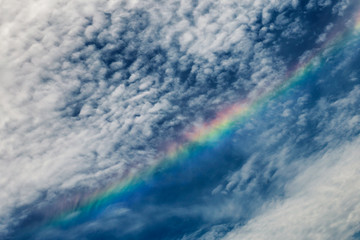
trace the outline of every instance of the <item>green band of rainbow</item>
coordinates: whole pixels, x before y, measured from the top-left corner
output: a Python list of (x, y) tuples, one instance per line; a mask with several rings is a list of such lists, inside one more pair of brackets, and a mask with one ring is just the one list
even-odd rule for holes
[(218, 141), (226, 131), (230, 130), (253, 113), (266, 106), (267, 103), (288, 91), (290, 89), (301, 83), (315, 68), (321, 67), (321, 64), (325, 64), (325, 58), (351, 40), (358, 40), (360, 31), (360, 11), (355, 16), (352, 29), (338, 31), (334, 34), (304, 63), (299, 65), (290, 73), (288, 78), (280, 84), (268, 91), (264, 91), (254, 99), (250, 99), (240, 102), (234, 104), (217, 114), (217, 116), (214, 120), (194, 129), (189, 133), (185, 134), (185, 141), (180, 144), (174, 144), (169, 148), (164, 157), (158, 160), (156, 164), (150, 167), (145, 170), (127, 177), (118, 182), (112, 184), (105, 189), (85, 198), (79, 199), (75, 199), (72, 206), (68, 206), (65, 211), (50, 220), (50, 224), (60, 224), (69, 221), (79, 215), (83, 215), (102, 207), (113, 201), (112, 199), (117, 198), (121, 195), (136, 190), (146, 179), (162, 169), (166, 169), (178, 161), (184, 161), (194, 148), (206, 143)]

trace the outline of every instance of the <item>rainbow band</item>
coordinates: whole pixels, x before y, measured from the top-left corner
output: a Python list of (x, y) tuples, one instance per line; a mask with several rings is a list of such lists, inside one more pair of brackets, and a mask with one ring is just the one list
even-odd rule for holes
[(332, 36), (323, 44), (321, 48), (317, 51), (303, 64), (296, 66), (294, 70), (290, 73), (288, 79), (272, 90), (261, 94), (255, 99), (236, 103), (218, 114), (216, 118), (210, 122), (196, 128), (185, 136), (186, 140), (183, 144), (174, 145), (170, 147), (163, 158), (158, 161), (158, 163), (142, 172), (129, 176), (124, 179), (109, 186), (104, 190), (96, 193), (84, 200), (76, 199), (71, 208), (67, 208), (65, 212), (50, 220), (50, 224), (62, 224), (68, 221), (71, 222), (79, 216), (85, 216), (89, 213), (116, 201), (121, 196), (134, 191), (145, 183), (146, 179), (154, 175), (155, 173), (174, 165), (177, 162), (184, 161), (195, 148), (204, 144), (219, 141), (225, 132), (233, 130), (237, 124), (241, 122), (253, 113), (266, 106), (268, 102), (276, 98), (295, 86), (305, 79), (314, 69), (319, 67), (318, 63), (325, 64), (325, 56), (331, 54), (350, 40), (359, 38), (360, 28), (360, 11), (355, 16), (355, 23), (352, 30), (343, 30)]

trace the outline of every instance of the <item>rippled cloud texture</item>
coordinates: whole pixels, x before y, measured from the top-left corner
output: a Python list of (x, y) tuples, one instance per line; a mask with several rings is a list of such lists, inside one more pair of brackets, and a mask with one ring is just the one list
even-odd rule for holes
[[(360, 9), (357, 0), (248, 0), (200, 1), (190, 0), (110, 1), (92, 0), (84, 1), (6, 0), (0, 2), (0, 190), (0, 239), (357, 239), (360, 235), (360, 137), (360, 49)], [(266, 102), (263, 107), (248, 116), (225, 136), (203, 147), (185, 161), (164, 169), (145, 179), (142, 187), (132, 190), (128, 195), (106, 205), (94, 213), (90, 210), (85, 219), (54, 225), (52, 220), (65, 213), (69, 219), (77, 214), (78, 204), (88, 197), (158, 164), (172, 147), (183, 144), (193, 132), (209, 123), (230, 106), (256, 99), (265, 92), (271, 92), (297, 72), (297, 68), (310, 60), (314, 67), (300, 83)], [(332, 48), (331, 41), (341, 38)], [(313, 57), (321, 55), (321, 63)]]

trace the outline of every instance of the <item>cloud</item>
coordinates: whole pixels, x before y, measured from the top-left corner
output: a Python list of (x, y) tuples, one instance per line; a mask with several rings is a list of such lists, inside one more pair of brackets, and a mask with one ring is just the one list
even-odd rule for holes
[[(45, 216), (60, 212), (91, 192), (156, 163), (168, 143), (182, 137), (181, 133), (212, 118), (223, 106), (245, 98), (256, 98), (261, 91), (269, 91), (284, 79), (286, 65), (280, 50), (283, 38), (288, 42), (297, 42), (309, 33), (301, 16), (294, 20), (289, 12), (296, 12), (299, 1), (162, 1), (58, 1), (3, 1), (0, 34), (3, 46), (0, 53), (5, 58), (0, 63), (0, 137), (2, 141), (0, 148), (1, 167), (0, 172), (0, 234), (15, 229), (36, 214)], [(346, 88), (342, 93), (347, 97), (334, 95), (329, 89), (340, 89), (348, 83), (316, 78), (313, 88), (321, 87), (323, 94), (306, 94), (301, 90), (294, 93), (294, 99), (278, 104), (270, 104), (267, 112), (260, 119), (253, 117), (237, 134), (230, 145), (237, 153), (243, 151), (250, 155), (239, 170), (233, 168), (224, 181), (215, 188), (210, 187), (211, 199), (191, 206), (157, 206), (155, 200), (137, 211), (122, 207), (106, 210), (103, 217), (67, 231), (66, 236), (79, 238), (89, 232), (114, 230), (120, 225), (133, 227), (123, 232), (117, 229), (114, 235), (135, 233), (154, 223), (168, 222), (169, 216), (190, 218), (195, 216), (205, 221), (207, 226), (183, 238), (219, 238), (231, 231), (226, 237), (239, 236), (256, 237), (297, 234), (312, 237), (315, 231), (332, 225), (330, 231), (317, 231), (319, 237), (352, 235), (358, 209), (354, 187), (357, 165), (355, 161), (359, 140), (353, 140), (358, 131), (359, 117), (355, 110), (358, 105), (359, 87)], [(346, 79), (341, 73), (355, 58), (350, 58), (328, 71), (334, 79)], [(66, 233), (59, 229), (52, 229), (33, 237), (45, 238)], [(316, 1), (321, 8), (329, 7), (330, 1)], [(342, 229), (336, 218), (350, 222)], [(295, 59), (301, 57), (303, 51), (291, 51)], [(356, 86), (356, 73), (352, 73), (350, 84)], [(350, 142), (333, 150), (344, 138)], [(338, 210), (341, 204), (349, 206), (345, 211)], [(328, 82), (339, 82), (326, 88)], [(336, 169), (346, 175), (336, 175)], [(336, 194), (346, 189), (343, 195)], [(312, 221), (301, 222), (311, 217)], [(322, 36), (315, 36), (321, 42)]]
[(335, 4), (336, 5), (332, 8), (332, 12), (335, 13), (339, 14), (337, 15), (343, 16), (345, 10), (349, 7), (350, 3), (350, 1), (348, 0), (342, 0)]
[[(255, 94), (259, 89), (270, 88), (281, 80), (281, 73), (284, 69), (283, 62), (272, 55), (272, 51), (257, 41), (258, 21), (270, 22), (273, 9), (281, 12), (287, 7), (297, 7), (297, 1), (245, 1), (239, 4), (235, 1), (190, 3), (186, 1), (159, 2), (113, 1), (59, 1), (6, 1), (2, 4), (1, 29), (2, 47), (0, 52), (4, 59), (1, 63), (1, 108), (0, 133), (2, 141), (0, 152), (3, 166), (0, 171), (0, 217), (5, 220), (1, 227), (3, 231), (10, 225), (15, 225), (22, 219), (13, 214), (26, 218), (27, 212), (17, 213), (25, 206), (35, 203), (53, 202), (69, 190), (90, 191), (155, 163), (159, 151), (168, 139), (174, 139), (185, 126), (202, 119), (206, 120), (205, 114), (212, 114), (220, 107), (222, 102), (232, 102)], [(203, 109), (205, 100), (208, 109)]]
[[(233, 228), (224, 239), (306, 239), (310, 238), (327, 239), (348, 239), (358, 230), (359, 212), (357, 184), (357, 173), (359, 169), (357, 159), (360, 140), (358, 136), (360, 130), (358, 126), (359, 115), (356, 109), (359, 102), (359, 84), (351, 81), (352, 77), (347, 75), (347, 67), (343, 67), (334, 74), (326, 74), (321, 78), (315, 79), (313, 84), (322, 92), (319, 96), (304, 94), (307, 90), (293, 90), (291, 99), (286, 99), (269, 107), (268, 116), (262, 116), (262, 119), (252, 121), (261, 134), (256, 136), (254, 141), (257, 145), (249, 150), (253, 154), (240, 169), (229, 175), (225, 181), (213, 190), (214, 195), (224, 194), (235, 201), (227, 201), (230, 205), (228, 215), (236, 215), (236, 211), (232, 207), (251, 209), (252, 205), (240, 200), (249, 199), (256, 206), (257, 210), (250, 210), (250, 217), (243, 223), (232, 221), (224, 225)], [(348, 59), (348, 65), (358, 57), (352, 58), (345, 48), (345, 54), (339, 59)], [(339, 91), (337, 84), (352, 86)], [(217, 227), (204, 232), (211, 235)], [(239, 130), (239, 136), (243, 136), (244, 130)], [(240, 211), (243, 218), (248, 213)], [(266, 127), (267, 122), (272, 128)], [(328, 68), (333, 69), (331, 63)], [(279, 113), (286, 112), (285, 116)], [(334, 61), (335, 67), (338, 62)]]
[(317, 0), (319, 1), (314, 0), (310, 0), (306, 6), (307, 9), (314, 9), (327, 7), (332, 4), (332, 1), (330, 0)]
[(286, 186), (286, 195), (284, 199), (272, 202), (266, 206), (266, 210), (258, 216), (249, 221), (246, 225), (228, 233), (224, 239), (280, 239), (306, 239), (310, 238), (325, 239), (349, 239), (356, 231), (359, 220), (360, 205), (357, 200), (360, 196), (356, 187), (359, 184), (357, 175), (360, 168), (357, 159), (359, 152), (358, 147), (360, 143), (358, 138), (353, 141), (335, 149), (327, 151), (324, 155), (320, 157), (303, 172), (298, 175), (294, 180)]

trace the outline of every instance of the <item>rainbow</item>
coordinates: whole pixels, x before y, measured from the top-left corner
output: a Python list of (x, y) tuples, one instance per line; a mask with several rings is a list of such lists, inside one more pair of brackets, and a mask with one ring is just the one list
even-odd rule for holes
[(325, 58), (340, 49), (345, 44), (352, 40), (358, 40), (360, 31), (360, 11), (355, 15), (353, 27), (349, 29), (340, 30), (329, 36), (325, 43), (317, 50), (303, 63), (296, 65), (287, 75), (288, 77), (281, 83), (270, 90), (261, 92), (256, 98), (244, 100), (236, 103), (219, 112), (213, 120), (200, 126), (194, 128), (189, 132), (184, 134), (184, 142), (171, 145), (165, 152), (163, 157), (159, 159), (156, 164), (136, 174), (129, 175), (126, 178), (112, 184), (105, 189), (97, 192), (85, 197), (74, 199), (71, 206), (66, 206), (64, 211), (56, 216), (48, 220), (48, 225), (60, 225), (73, 222), (78, 220), (78, 218), (84, 219), (94, 212), (99, 211), (110, 204), (114, 203), (122, 197), (143, 187), (147, 179), (157, 173), (165, 170), (179, 162), (184, 161), (198, 148), (207, 144), (216, 143), (222, 139), (226, 134), (234, 130), (250, 116), (266, 106), (266, 104), (293, 88), (306, 79), (314, 70), (319, 68), (326, 63)]

